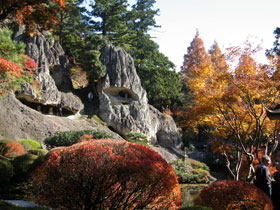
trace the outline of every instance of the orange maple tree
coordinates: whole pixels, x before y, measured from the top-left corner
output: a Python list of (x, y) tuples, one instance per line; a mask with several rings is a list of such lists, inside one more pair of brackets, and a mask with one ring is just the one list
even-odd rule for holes
[[(278, 89), (279, 85), (278, 81), (269, 76), (272, 74), (272, 64), (268, 66), (257, 64), (252, 57), (257, 51), (248, 41), (243, 48), (239, 47), (229, 48), (227, 56), (224, 56), (218, 48), (217, 42), (212, 48), (209, 56), (205, 53), (195, 57), (184, 63), (183, 73), (184, 73), (188, 84), (195, 95), (195, 105), (191, 106), (189, 110), (177, 110), (177, 115), (185, 116), (184, 124), (196, 130), (199, 124), (209, 129), (211, 145), (215, 152), (220, 152), (226, 159), (226, 165), (233, 178), (237, 180), (239, 179), (240, 168), (243, 162), (243, 157), (247, 158), (248, 169), (247, 178), (252, 177), (254, 170), (253, 163), (255, 158), (259, 159), (257, 151), (261, 148), (265, 148), (266, 154), (271, 155), (276, 148), (278, 142), (276, 133), (279, 133), (279, 122), (269, 120), (266, 114), (266, 109), (276, 104), (280, 103)], [(188, 53), (185, 57), (197, 51), (205, 52), (204, 46), (197, 34), (194, 40), (198, 44), (191, 44), (196, 48), (192, 49), (188, 49)], [(228, 60), (233, 58), (238, 61), (237, 66), (227, 65), (225, 58)]]
[(178, 209), (181, 204), (181, 191), (175, 174), (171, 166), (157, 153), (145, 146), (121, 140), (115, 140), (107, 139), (95, 140), (91, 139), (51, 153), (48, 159), (32, 174), (32, 185), (30, 191), (35, 201), (41, 204), (60, 209), (132, 209)]
[(63, 9), (65, 5), (63, 0), (4, 0), (6, 1), (1, 1), (0, 6), (0, 22), (10, 17), (16, 17), (19, 24), (23, 23), (26, 27), (28, 32), (31, 33), (38, 29), (49, 29), (54, 27), (58, 22), (56, 15), (59, 11)]

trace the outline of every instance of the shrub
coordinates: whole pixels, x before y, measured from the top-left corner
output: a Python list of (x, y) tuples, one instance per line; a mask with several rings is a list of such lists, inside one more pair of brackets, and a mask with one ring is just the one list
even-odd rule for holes
[(210, 174), (209, 171), (209, 169), (205, 164), (195, 160), (188, 158), (188, 160), (191, 166), (190, 173), (187, 173), (187, 172), (184, 160), (183, 159), (179, 159), (175, 161), (171, 164), (173, 167), (180, 183), (200, 184), (203, 184), (211, 182), (210, 181), (208, 178)]
[(27, 177), (31, 171), (35, 169), (35, 162), (38, 157), (38, 156), (31, 154), (26, 154), (19, 156), (15, 158), (12, 162), (12, 163), (14, 167), (14, 173), (16, 178), (20, 178)]
[(34, 140), (30, 139), (23, 139), (18, 141), (25, 149), (26, 150), (42, 149), (42, 147), (40, 143)]
[(244, 209), (265, 210), (273, 210), (273, 206), (271, 201), (269, 197), (261, 190), (253, 185), (249, 183), (241, 181), (227, 180), (221, 180), (213, 183), (204, 188), (194, 202), (197, 205), (207, 206), (213, 208), (213, 210), (239, 210)]
[(46, 154), (50, 151), (43, 149), (35, 149), (31, 150), (28, 150), (28, 153), (31, 154), (38, 156), (43, 156), (48, 155)]
[(2, 156), (0, 156), (0, 185), (3, 184), (5, 184), (9, 182), (13, 176), (13, 166), (9, 159), (6, 158)]
[(14, 142), (14, 140), (8, 139), (1, 139), (0, 142), (0, 155), (2, 155), (3, 154), (5, 149), (5, 145), (10, 143)]
[(204, 163), (193, 159), (189, 158), (189, 161), (192, 167), (192, 168), (196, 169), (200, 169), (200, 168), (206, 171), (210, 171), (209, 167)]
[(50, 149), (55, 147), (66, 146), (70, 146), (76, 143), (80, 140), (83, 135), (87, 134), (93, 136), (94, 139), (111, 138), (113, 138), (113, 135), (108, 133), (104, 131), (94, 130), (83, 130), (81, 131), (70, 131), (56, 132), (54, 136), (49, 137), (44, 140), (45, 145)]
[(146, 146), (150, 146), (148, 144), (147, 138), (148, 137), (140, 133), (134, 132), (128, 132), (130, 133), (126, 133), (127, 141), (136, 143), (141, 144)]
[(92, 140), (76, 144), (53, 152), (49, 157), (32, 175), (32, 184), (29, 190), (30, 194), (37, 203), (60, 209), (96, 209), (94, 210), (113, 209), (178, 209), (181, 204), (181, 191), (175, 174), (171, 166), (156, 152), (145, 146), (121, 140), (101, 139), (103, 140)]
[(25, 150), (23, 146), (19, 143), (15, 141), (9, 140), (0, 140), (0, 155), (10, 158), (13, 158), (17, 156), (21, 155), (25, 153)]

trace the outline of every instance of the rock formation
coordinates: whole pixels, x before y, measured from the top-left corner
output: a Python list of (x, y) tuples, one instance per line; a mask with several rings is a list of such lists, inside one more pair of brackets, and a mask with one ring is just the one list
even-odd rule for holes
[(71, 93), (72, 89), (73, 89), (72, 84), (67, 66), (68, 62), (65, 56), (62, 47), (56, 42), (52, 41), (52, 38), (45, 38), (47, 37), (51, 37), (49, 33), (46, 32), (40, 36), (31, 37), (23, 34), (23, 32), (20, 28), (15, 34), (14, 39), (19, 40), (23, 40), (26, 44), (26, 54), (34, 60), (38, 65), (35, 78), (38, 83), (36, 89), (28, 84), (23, 84), (22, 91), (17, 93), (17, 98), (26, 103), (32, 103), (34, 107), (36, 103), (39, 110), (41, 106), (48, 106), (51, 113), (51, 109), (55, 109), (59, 103), (62, 103), (63, 109), (67, 110), (71, 113), (74, 114), (80, 111), (83, 107), (83, 105), (78, 97)]
[(42, 143), (42, 140), (58, 131), (81, 130), (102, 130), (110, 133), (114, 135), (118, 139), (122, 139), (119, 135), (111, 131), (106, 127), (97, 122), (93, 119), (86, 119), (80, 118), (76, 119), (72, 119), (65, 117), (60, 117), (49, 115), (45, 115), (23, 104), (16, 98), (14, 94), (10, 92), (10, 93), (3, 98), (0, 98), (0, 139), (6, 138), (11, 139), (34, 139)]
[[(40, 113), (51, 114), (55, 114), (58, 104), (62, 103), (64, 113), (69, 112), (65, 115), (70, 115), (81, 112), (84, 106), (80, 98), (74, 94), (80, 91), (73, 89), (68, 69), (68, 62), (60, 45), (52, 40), (50, 36), (46, 33), (40, 36), (32, 37), (23, 34), (23, 30), (18, 30), (15, 34), (14, 38), (19, 41), (22, 40), (26, 43), (27, 49), (27, 55), (34, 59), (38, 66), (35, 76), (36, 81), (38, 82), (37, 86), (27, 84), (23, 84), (20, 92), (16, 93), (16, 97), (10, 92), (6, 100), (0, 100), (0, 134), (0, 138), (11, 138), (15, 139), (24, 138), (32, 138), (41, 141), (46, 137), (53, 134), (57, 131), (70, 130), (93, 129), (103, 127), (93, 120), (77, 120), (43, 115)], [(124, 137), (128, 132), (138, 132), (146, 135), (153, 148), (157, 151), (169, 162), (177, 158), (180, 153), (182, 143), (180, 134), (172, 117), (167, 116), (148, 104), (146, 92), (141, 86), (141, 82), (137, 74), (132, 57), (125, 52), (122, 48), (109, 46), (104, 48), (100, 59), (106, 67), (107, 72), (105, 76), (99, 80), (97, 85), (99, 100), (99, 108), (98, 112), (100, 117), (107, 125), (111, 129), (117, 133), (116, 135), (120, 138), (119, 134)], [(102, 130), (109, 130), (105, 126)], [(22, 102), (17, 101), (16, 98)]]
[(124, 136), (129, 132), (139, 132), (148, 136), (150, 144), (155, 145), (159, 144), (160, 145), (170, 149), (180, 149), (182, 143), (180, 134), (173, 119), (170, 116), (166, 116), (153, 107), (148, 104), (146, 92), (141, 86), (141, 82), (137, 74), (132, 57), (125, 52), (121, 47), (114, 47), (107, 45), (103, 51), (100, 58), (107, 70), (106, 76), (98, 81), (98, 91), (100, 103), (99, 108), (100, 118), (118, 133)]

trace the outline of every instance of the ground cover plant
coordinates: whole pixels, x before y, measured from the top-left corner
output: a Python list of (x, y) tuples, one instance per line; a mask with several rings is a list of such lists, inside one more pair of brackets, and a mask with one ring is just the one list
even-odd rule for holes
[(35, 202), (41, 204), (55, 208), (78, 209), (173, 209), (179, 209), (181, 204), (181, 191), (175, 174), (171, 166), (157, 153), (145, 146), (121, 140), (103, 139), (85, 141), (63, 149), (53, 152), (49, 157), (32, 175), (32, 184), (28, 191)]

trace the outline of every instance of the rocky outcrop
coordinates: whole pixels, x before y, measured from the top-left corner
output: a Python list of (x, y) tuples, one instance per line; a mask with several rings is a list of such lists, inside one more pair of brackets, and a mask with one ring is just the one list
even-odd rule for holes
[(27, 101), (31, 103), (37, 103), (39, 107), (39, 105), (48, 105), (51, 107), (57, 107), (58, 103), (62, 103), (63, 108), (74, 114), (80, 111), (84, 107), (80, 99), (71, 93), (73, 89), (71, 80), (69, 72), (67, 68), (68, 62), (64, 54), (64, 52), (61, 46), (51, 38), (51, 35), (47, 32), (38, 36), (31, 37), (26, 35), (24, 36), (22, 35), (23, 31), (19, 29), (14, 38), (18, 40), (24, 39), (26, 46), (26, 54), (34, 60), (38, 65), (36, 73), (35, 72), (36, 87), (33, 87), (28, 84), (23, 84), (22, 91), (17, 93), (17, 97), (21, 100)]
[(25, 138), (32, 139), (42, 142), (42, 140), (58, 131), (81, 130), (102, 130), (110, 133), (117, 139), (121, 139), (121, 137), (93, 119), (85, 119), (81, 118), (73, 119), (65, 117), (61, 117), (50, 115), (45, 115), (23, 104), (18, 100), (16, 98), (14, 94), (10, 92), (10, 93), (4, 96), (4, 98), (0, 98), (0, 139), (7, 138), (16, 140)]
[(141, 82), (135, 70), (133, 59), (121, 48), (114, 48), (108, 45), (104, 50), (100, 58), (106, 67), (107, 71), (106, 75), (98, 83), (98, 91), (100, 103), (99, 106), (99, 111), (101, 119), (107, 123), (111, 127), (119, 133), (123, 135), (131, 131), (138, 132), (149, 135), (149, 128), (150, 124), (149, 109), (147, 101), (146, 92), (141, 86)]
[(106, 75), (98, 83), (98, 91), (100, 103), (99, 108), (100, 118), (107, 123), (107, 125), (116, 130), (119, 134), (124, 135), (129, 132), (139, 132), (148, 136), (149, 140), (149, 143), (156, 145), (157, 144), (161, 145), (167, 148), (180, 149), (182, 143), (180, 134), (173, 119), (169, 116), (166, 116), (153, 107), (148, 104), (146, 95), (146, 91), (142, 88), (141, 83), (136, 71), (132, 57), (129, 55), (121, 48), (108, 45), (103, 51), (100, 59), (106, 67), (107, 71)]

